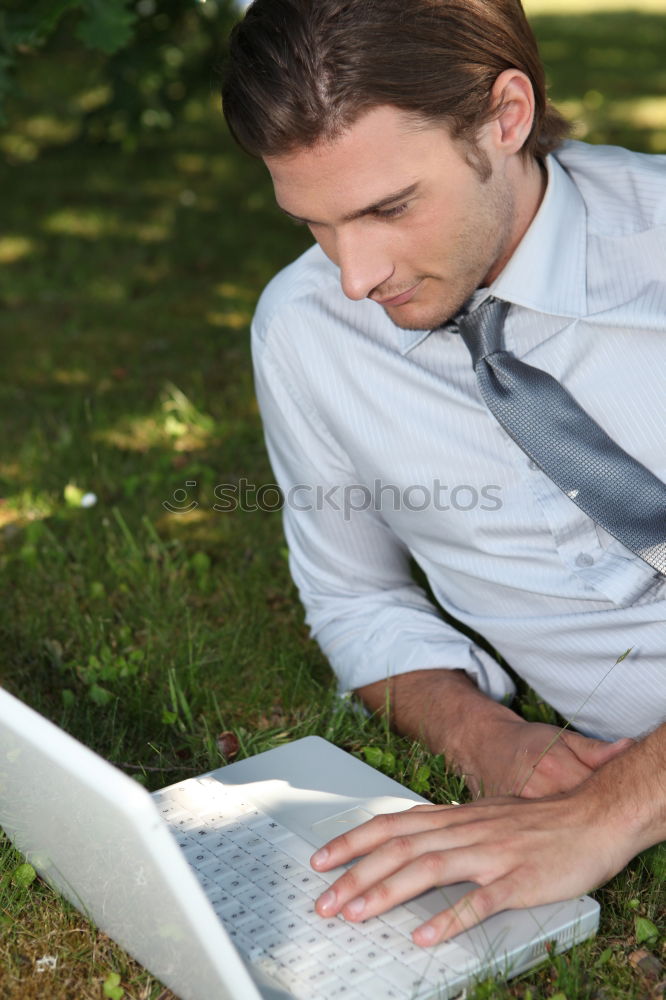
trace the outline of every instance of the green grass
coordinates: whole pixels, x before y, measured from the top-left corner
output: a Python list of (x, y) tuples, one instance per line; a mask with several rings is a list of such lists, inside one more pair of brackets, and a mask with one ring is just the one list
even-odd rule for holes
[[(57, 53), (26, 63), (25, 95), (0, 139), (2, 219), (0, 238), (0, 334), (3, 350), (0, 396), (5, 431), (0, 442), (0, 676), (7, 687), (151, 789), (222, 763), (215, 737), (226, 729), (237, 733), (243, 756), (315, 732), (381, 766), (439, 802), (462, 796), (460, 782), (437, 760), (335, 697), (330, 669), (308, 636), (287, 567), (278, 513), (214, 511), (216, 484), (272, 482), (252, 390), (247, 327), (257, 295), (270, 276), (305, 247), (308, 237), (278, 216), (264, 167), (240, 156), (225, 133), (215, 100), (193, 96), (179, 125), (131, 154), (112, 146), (68, 141), (78, 128), (68, 95), (92, 87), (89, 64), (64, 63)], [(664, 51), (666, 16), (618, 13), (535, 17), (555, 98), (579, 121), (578, 133), (594, 141), (622, 142), (646, 150), (666, 150)], [(38, 880), (25, 884), (14, 875), (22, 859), (0, 841), (0, 1000), (85, 1000), (121, 989), (128, 1000), (168, 998), (162, 987)], [(599, 938), (505, 986), (493, 983), (478, 987), (478, 998), (645, 998), (658, 988), (629, 958), (637, 947), (637, 916), (653, 921), (660, 936), (641, 945), (659, 955), (666, 928), (663, 858), (641, 857), (597, 894), (603, 909)], [(162, 505), (187, 483), (198, 508), (186, 514), (169, 514)], [(548, 718), (548, 711), (527, 693), (523, 706), (527, 717)], [(37, 971), (43, 956), (57, 956), (56, 971)], [(90, 490), (98, 497), (94, 507), (82, 508), (79, 497)]]

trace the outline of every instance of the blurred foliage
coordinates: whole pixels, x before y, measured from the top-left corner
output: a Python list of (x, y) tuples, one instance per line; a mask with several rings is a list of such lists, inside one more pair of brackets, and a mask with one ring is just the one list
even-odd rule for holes
[(210, 86), (235, 14), (232, 0), (45, 0), (39, 0), (27, 9), (23, 0), (4, 0), (0, 16), (0, 121), (6, 123), (8, 106), (18, 102), (25, 113), (37, 108), (45, 94), (30, 91), (30, 62), (53, 61), (52, 88), (49, 98), (49, 111), (68, 121), (67, 138), (82, 135), (98, 141), (118, 142), (131, 151), (146, 134), (167, 130), (187, 106), (187, 99), (208, 78)]

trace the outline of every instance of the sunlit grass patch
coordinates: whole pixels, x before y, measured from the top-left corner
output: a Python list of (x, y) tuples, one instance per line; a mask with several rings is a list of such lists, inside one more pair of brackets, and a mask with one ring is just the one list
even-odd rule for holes
[(169, 384), (162, 391), (160, 402), (151, 415), (133, 417), (128, 415), (123, 417), (116, 426), (94, 432), (95, 439), (120, 449), (143, 452), (158, 446), (170, 446), (176, 451), (195, 451), (204, 448), (214, 440), (217, 431), (214, 419), (197, 408), (177, 386)]
[(25, 236), (17, 235), (6, 235), (0, 238), (0, 264), (9, 264), (24, 258), (35, 252), (35, 241)]

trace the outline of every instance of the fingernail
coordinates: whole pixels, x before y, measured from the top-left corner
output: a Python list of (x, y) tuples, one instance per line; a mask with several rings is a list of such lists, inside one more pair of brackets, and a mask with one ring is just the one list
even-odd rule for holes
[(437, 935), (436, 929), (431, 925), (425, 925), (414, 931), (414, 937), (417, 941), (417, 943), (428, 944), (433, 943)]
[(352, 917), (357, 917), (365, 910), (365, 900), (362, 898), (358, 898), (351, 901), (345, 906), (345, 910), (348, 915)]
[(326, 912), (332, 909), (336, 901), (336, 895), (334, 891), (329, 889), (318, 899), (318, 907), (321, 911)]
[(310, 862), (312, 866), (317, 867), (323, 864), (327, 861), (329, 856), (329, 852), (327, 848), (321, 848), (311, 857)]

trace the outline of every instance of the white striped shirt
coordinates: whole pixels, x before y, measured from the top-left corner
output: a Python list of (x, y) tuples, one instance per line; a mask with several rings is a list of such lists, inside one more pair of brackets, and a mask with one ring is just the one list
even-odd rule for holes
[[(465, 343), (451, 330), (408, 331), (397, 328), (376, 302), (347, 300), (341, 289), (338, 270), (316, 245), (274, 278), (262, 295), (252, 328), (256, 384), (272, 466), (286, 498), (284, 521), (292, 571), (312, 631), (346, 691), (403, 672), (425, 668), (463, 668), (488, 695), (501, 700), (514, 692), (510, 676), (492, 657), (447, 622), (411, 578), (409, 556), (423, 569), (440, 607), (484, 637), (533, 688), (584, 733), (608, 739), (640, 735), (666, 719), (666, 580), (593, 522), (535, 466), (502, 429), (481, 400)], [(570, 141), (548, 158), (548, 187), (539, 211), (507, 266), (490, 288), (476, 292), (478, 302), (490, 293), (513, 304), (505, 325), (505, 346), (518, 357), (553, 374), (624, 449), (666, 481), (666, 158)], [(631, 646), (632, 653), (614, 667), (616, 659)]]

